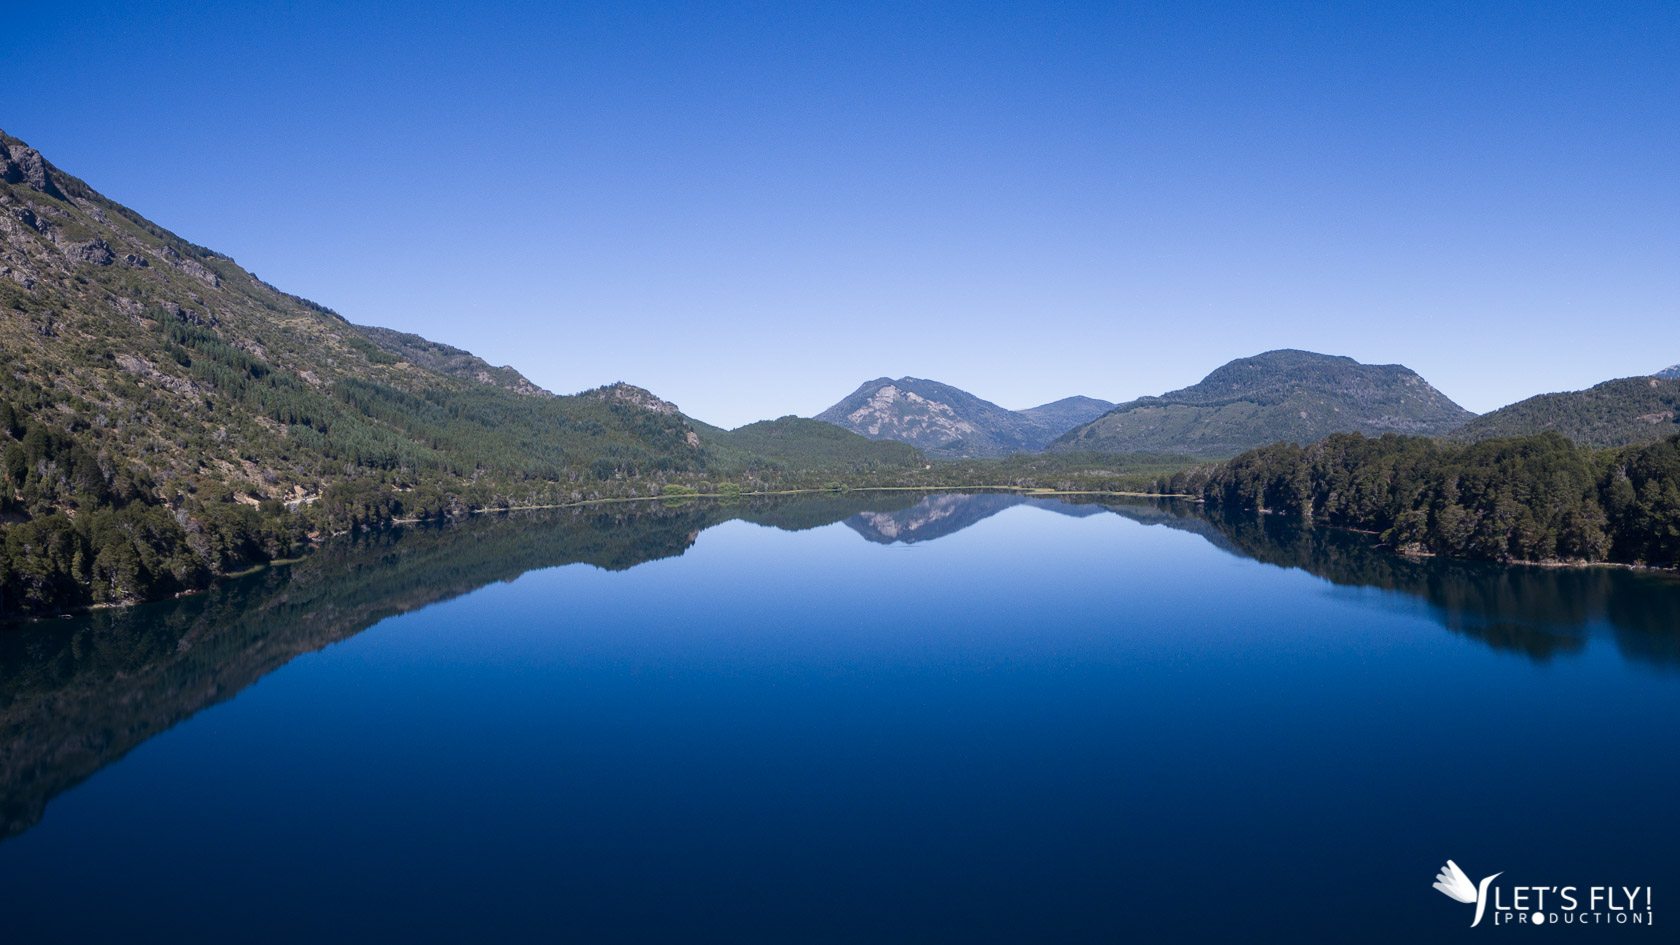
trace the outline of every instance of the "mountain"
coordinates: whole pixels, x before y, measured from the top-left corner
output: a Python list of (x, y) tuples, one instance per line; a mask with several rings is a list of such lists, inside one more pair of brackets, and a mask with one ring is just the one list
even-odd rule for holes
[[(827, 479), (835, 470), (873, 469), (890, 460), (865, 438), (847, 433), (801, 450), (780, 442), (764, 457), (751, 452), (752, 435), (703, 439), (698, 425), (649, 391), (621, 383), (570, 396), (552, 396), (509, 367), (497, 368), (460, 349), (410, 334), (352, 324), (332, 309), (284, 292), (219, 253), (185, 240), (64, 172), (23, 142), (0, 131), (0, 516), (0, 615), (53, 613), (84, 606), (156, 598), (208, 586), (217, 576), (300, 551), (319, 535), (417, 518), (458, 517), (474, 510), (643, 495), (733, 478), (744, 492)], [(921, 458), (906, 447), (892, 461), (914, 466)]]
[(1036, 421), (1046, 428), (1058, 430), (1056, 435), (1093, 420), (1113, 409), (1117, 404), (1104, 400), (1082, 396), (1074, 396), (1017, 412)]
[(1680, 364), (1676, 364), (1657, 372), (1652, 376), (1665, 379), (1676, 378), (1680, 378)]
[(1452, 439), (1470, 442), (1499, 437), (1526, 436), (1555, 431), (1581, 445), (1593, 447), (1625, 446), (1661, 438), (1680, 432), (1680, 377), (1665, 378), (1659, 375), (1612, 380), (1585, 390), (1539, 395), (1475, 418), (1450, 434)]
[(1212, 458), (1224, 458), (1255, 447), (1281, 441), (1308, 443), (1336, 432), (1444, 434), (1475, 416), (1430, 386), (1421, 376), (1401, 365), (1366, 365), (1350, 358), (1282, 348), (1227, 363), (1195, 385), (1155, 397), (1137, 398), (1061, 436), (1048, 448), (1058, 451), (1180, 453)]
[(1063, 431), (1108, 408), (1106, 402), (1077, 396), (1022, 411), (1009, 410), (954, 387), (931, 380), (908, 377), (896, 379), (882, 377), (865, 383), (844, 399), (815, 417), (874, 439), (890, 439), (913, 444), (930, 456), (950, 458), (997, 457), (1023, 452), (1037, 452)]

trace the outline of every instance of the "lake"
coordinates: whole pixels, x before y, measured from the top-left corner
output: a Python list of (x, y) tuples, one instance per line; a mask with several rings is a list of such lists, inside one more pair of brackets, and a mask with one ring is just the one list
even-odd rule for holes
[(1680, 580), (1627, 570), (1513, 567), (1389, 556), (1368, 537), (1274, 518), (1210, 519), (1194, 505), (880, 492), (722, 505), (647, 503), (478, 518), (460, 525), (374, 532), (182, 600), (0, 629), (0, 897), (5, 941), (575, 941), (584, 942), (1469, 941), (1508, 933), (1429, 887), (1445, 860), (1510, 884), (1652, 887), (1649, 925), (1509, 932), (1574, 940), (1666, 940), (1680, 894)]

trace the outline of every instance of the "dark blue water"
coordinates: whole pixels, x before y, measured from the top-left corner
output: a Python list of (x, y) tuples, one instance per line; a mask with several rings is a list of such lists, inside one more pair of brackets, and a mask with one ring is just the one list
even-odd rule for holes
[[(375, 537), (190, 601), (6, 632), (0, 651), (7, 838), (0, 842), (0, 937), (8, 941), (1307, 941), (1428, 941), (1504, 937), (1670, 941), (1680, 905), (1679, 583), (1624, 571), (1565, 572), (1392, 559), (1361, 538), (1266, 522), (1208, 523), (1185, 511), (979, 500), (895, 498), (766, 510), (660, 509)], [(1474, 910), (1429, 888), (1448, 857), (1475, 878), (1504, 870), (1506, 883), (1652, 886), (1651, 927), (1467, 928)]]

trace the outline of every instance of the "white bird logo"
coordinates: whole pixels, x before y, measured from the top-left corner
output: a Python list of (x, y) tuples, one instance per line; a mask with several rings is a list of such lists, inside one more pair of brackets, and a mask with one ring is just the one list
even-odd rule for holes
[(1462, 903), (1476, 904), (1476, 915), (1471, 927), (1475, 927), (1482, 919), (1486, 904), (1486, 895), (1489, 884), (1501, 873), (1496, 873), (1482, 879), (1479, 885), (1473, 884), (1462, 870), (1453, 861), (1448, 860), (1437, 876), (1433, 887), (1453, 899)]

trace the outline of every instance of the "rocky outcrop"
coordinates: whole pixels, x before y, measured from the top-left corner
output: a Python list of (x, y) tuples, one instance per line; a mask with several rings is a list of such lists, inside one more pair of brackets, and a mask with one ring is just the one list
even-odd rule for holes
[(97, 238), (83, 243), (75, 243), (66, 248), (66, 255), (75, 260), (102, 266), (111, 265), (117, 258), (103, 238)]
[(679, 413), (678, 407), (673, 403), (663, 400), (645, 389), (621, 382), (588, 391), (582, 396), (588, 396), (605, 402), (625, 405), (664, 415), (675, 415)]
[(158, 386), (184, 396), (194, 394), (198, 389), (189, 379), (161, 372), (149, 361), (136, 355), (125, 353), (116, 356), (116, 361), (120, 369), (127, 373), (151, 382)]
[(15, 141), (9, 141), (0, 136), (0, 179), (8, 183), (22, 183), (41, 194), (61, 200), (67, 199), (54, 180), (46, 163), (38, 151)]
[(181, 322), (198, 326), (215, 328), (221, 324), (220, 319), (213, 313), (201, 313), (197, 311), (188, 309), (173, 301), (164, 301), (159, 304), (165, 314)]
[(220, 287), (220, 278), (215, 272), (195, 260), (189, 259), (184, 259), (178, 265), (184, 272), (212, 288)]

